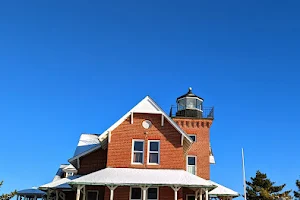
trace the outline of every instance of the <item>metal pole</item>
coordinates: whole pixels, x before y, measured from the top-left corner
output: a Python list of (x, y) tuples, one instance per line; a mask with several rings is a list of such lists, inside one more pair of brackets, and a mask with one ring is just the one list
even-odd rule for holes
[(244, 150), (242, 147), (242, 161), (243, 175), (243, 179), (244, 193), (244, 200), (247, 200), (246, 193), (246, 182), (245, 167), (244, 154)]

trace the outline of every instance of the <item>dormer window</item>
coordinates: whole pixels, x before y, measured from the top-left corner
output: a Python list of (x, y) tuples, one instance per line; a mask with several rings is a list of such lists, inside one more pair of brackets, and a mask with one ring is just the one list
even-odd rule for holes
[(66, 172), (66, 177), (69, 177), (74, 175), (74, 173), (72, 172)]

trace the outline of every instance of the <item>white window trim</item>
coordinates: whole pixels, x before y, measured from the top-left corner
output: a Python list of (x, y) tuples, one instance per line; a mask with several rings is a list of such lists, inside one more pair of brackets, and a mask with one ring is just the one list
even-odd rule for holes
[(150, 199), (153, 200), (159, 200), (159, 187), (151, 187), (147, 189), (147, 198), (145, 199), (148, 199), (148, 189), (152, 188), (156, 188), (157, 190), (157, 199)]
[(189, 165), (188, 164), (188, 158), (190, 157), (194, 157), (195, 159), (195, 175), (197, 175), (197, 156), (193, 155), (187, 155), (186, 158), (186, 171), (188, 171), (188, 166), (191, 166)]
[[(147, 164), (150, 165), (159, 165), (160, 163), (160, 140), (148, 140), (147, 156)], [(151, 163), (149, 162), (150, 154), (151, 153), (158, 153), (158, 163)], [(150, 142), (158, 142), (158, 152), (154, 151), (150, 152)]]
[[(137, 186), (135, 187), (130, 187), (130, 193), (129, 200), (142, 200), (143, 198), (143, 192), (141, 188)], [(137, 188), (141, 189), (141, 198), (139, 199), (133, 199), (131, 198), (132, 196), (131, 197), (132, 193), (132, 188)]]
[[(132, 153), (131, 158), (131, 164), (138, 165), (142, 165), (144, 164), (145, 148), (145, 141), (141, 139), (133, 139), (132, 142), (132, 150), (131, 155)], [(143, 154), (142, 159), (142, 163), (137, 162), (133, 162), (134, 154), (134, 144), (136, 141), (139, 142), (143, 142), (143, 152), (142, 152)], [(136, 151), (138, 152), (142, 153), (140, 151)]]
[(86, 194), (86, 200), (88, 200), (88, 192), (96, 192), (97, 193), (96, 200), (100, 199), (99, 198), (99, 191), (97, 190), (87, 190), (86, 192), (87, 196)]
[(190, 136), (194, 136), (195, 137), (195, 141), (193, 142), (197, 142), (197, 135), (195, 134), (187, 134)]

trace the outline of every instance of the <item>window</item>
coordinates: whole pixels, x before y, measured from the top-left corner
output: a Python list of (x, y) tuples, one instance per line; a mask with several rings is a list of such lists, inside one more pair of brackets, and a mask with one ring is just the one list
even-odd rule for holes
[(156, 141), (150, 140), (148, 142), (148, 164), (159, 164), (160, 160), (160, 141)]
[(73, 172), (66, 172), (66, 177), (69, 177), (74, 175)]
[(148, 188), (147, 193), (147, 199), (150, 200), (158, 200), (158, 188)]
[(130, 199), (133, 200), (141, 200), (142, 199), (142, 195), (141, 188), (131, 188), (130, 195)]
[(196, 175), (196, 156), (187, 156), (187, 171), (195, 175)]
[[(143, 195), (141, 188), (137, 187), (132, 187), (130, 193), (130, 200), (141, 200)], [(158, 200), (159, 195), (158, 194), (158, 188), (148, 188), (147, 191), (147, 200)]]
[(187, 195), (187, 198), (185, 199), (190, 200), (195, 200), (195, 195)]
[(133, 149), (132, 158), (132, 163), (135, 164), (143, 164), (144, 158), (144, 141), (142, 140), (133, 140), (133, 144), (132, 151)]
[(98, 191), (87, 191), (87, 200), (98, 200)]
[(196, 141), (196, 135), (192, 134), (189, 134), (189, 136), (195, 143)]

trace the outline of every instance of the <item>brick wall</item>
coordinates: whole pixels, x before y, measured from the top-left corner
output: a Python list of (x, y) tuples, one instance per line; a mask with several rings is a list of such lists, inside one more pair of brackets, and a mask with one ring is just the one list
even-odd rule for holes
[[(129, 117), (111, 133), (111, 141), (108, 145), (108, 155), (107, 166), (109, 167), (152, 168), (179, 169), (185, 169), (185, 158), (183, 154), (183, 149), (181, 145), (181, 135), (171, 124), (164, 120), (164, 126), (161, 126), (161, 114), (141, 114), (133, 113), (133, 124), (130, 123), (130, 117)], [(160, 165), (147, 165), (147, 156), (148, 140), (152, 140), (150, 139), (160, 140)], [(132, 150), (132, 139), (141, 139), (145, 140), (144, 147), (144, 164), (138, 165), (131, 164)], [(148, 129), (144, 129), (142, 126), (142, 122), (146, 119), (152, 121), (152, 127)]]
[(95, 171), (97, 171), (101, 169), (106, 168), (107, 154), (107, 150), (99, 149), (97, 150), (92, 152), (80, 158), (80, 167), (78, 170), (78, 174), (81, 175), (85, 175)]
[[(199, 177), (206, 179), (210, 179), (210, 166), (209, 157), (210, 151), (209, 153), (210, 131), (210, 127), (212, 123), (212, 120), (208, 119), (197, 119), (177, 118), (173, 118), (174, 121), (187, 133), (196, 135), (197, 139), (195, 143), (193, 143), (192, 147), (189, 152), (188, 155), (193, 155), (197, 156), (197, 168), (196, 172)], [(186, 169), (186, 164), (185, 167)]]

